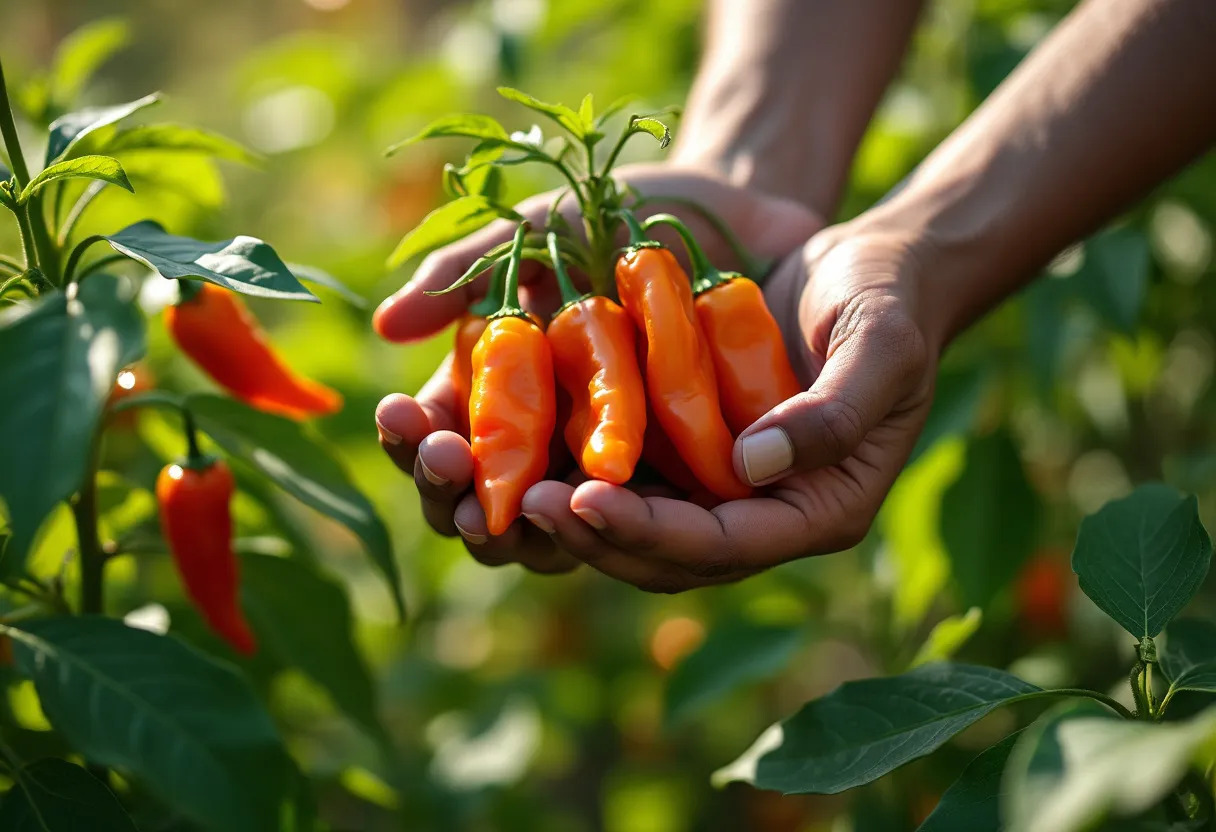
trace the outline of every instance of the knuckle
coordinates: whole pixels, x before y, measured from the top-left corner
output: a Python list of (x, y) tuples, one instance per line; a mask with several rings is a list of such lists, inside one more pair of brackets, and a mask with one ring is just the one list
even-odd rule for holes
[(732, 551), (728, 549), (704, 554), (694, 560), (685, 567), (692, 575), (703, 578), (716, 578), (725, 576), (737, 571), (736, 559)]
[(837, 460), (847, 457), (863, 439), (864, 426), (862, 416), (857, 407), (847, 400), (838, 398), (823, 403), (815, 410), (818, 420), (818, 432), (822, 438), (822, 444), (830, 457)]

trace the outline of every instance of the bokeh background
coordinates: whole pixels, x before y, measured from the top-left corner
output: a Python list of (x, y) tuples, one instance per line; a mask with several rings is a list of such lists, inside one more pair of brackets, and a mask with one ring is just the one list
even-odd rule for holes
[[(411, 483), (379, 452), (371, 412), (384, 393), (417, 390), (447, 349), (448, 337), (405, 348), (380, 343), (369, 331), (370, 311), (323, 292), (323, 305), (254, 304), (292, 365), (344, 391), (347, 409), (317, 425), (389, 522), (411, 612), (407, 627), (396, 626), (389, 597), (352, 538), (282, 497), (254, 493), (237, 504), (241, 533), (254, 548), (269, 531), (286, 529), (294, 555), (314, 559), (350, 594), (357, 646), (367, 665), (393, 750), (387, 754), (308, 675), (265, 658), (246, 664), (317, 792), (322, 815), (334, 828), (643, 832), (912, 829), (970, 757), (1030, 714), (1004, 714), (985, 721), (938, 754), (868, 789), (832, 798), (782, 797), (741, 786), (711, 788), (710, 773), (736, 758), (765, 727), (843, 680), (904, 670), (933, 624), (982, 600), (983, 622), (959, 657), (1016, 671), (1035, 683), (1117, 688), (1132, 649), (1078, 592), (1066, 563), (1079, 519), (1143, 480), (1160, 479), (1200, 494), (1205, 518), (1214, 510), (1212, 232), (1216, 217), (1216, 158), (1208, 157), (1165, 186), (1106, 232), (1058, 257), (1042, 280), (963, 337), (945, 358), (939, 401), (926, 438), (866, 541), (854, 551), (782, 567), (739, 584), (672, 597), (648, 596), (586, 570), (556, 579), (479, 566), (455, 543), (426, 530)], [(91, 223), (109, 230), (152, 213), (176, 232), (213, 240), (247, 233), (270, 241), (286, 260), (326, 268), (373, 305), (410, 276), (383, 267), (396, 240), (442, 200), (438, 173), (467, 147), (437, 142), (385, 159), (384, 147), (451, 111), (492, 111), (514, 130), (533, 122), (492, 92), (502, 82), (568, 104), (591, 92), (601, 104), (632, 93), (654, 108), (683, 101), (697, 62), (701, 8), (698, 0), (259, 0), (148, 0), (3, 0), (0, 49), (12, 86), (36, 79), (61, 38), (82, 23), (114, 15), (130, 23), (132, 41), (84, 94), (86, 104), (126, 101), (158, 88), (168, 95), (155, 119), (195, 124), (231, 136), (266, 156), (261, 170), (187, 157), (130, 171), (140, 194), (106, 193)], [(857, 213), (883, 195), (980, 102), (1072, 5), (1048, 0), (940, 0), (929, 3), (909, 57), (860, 148), (841, 218)], [(110, 441), (106, 466), (116, 469), (105, 521), (116, 527), (147, 517), (158, 460), (179, 452), (177, 427), (151, 413)], [(122, 557), (111, 566), (110, 613), (168, 614), (174, 631), (220, 653), (183, 601), (166, 556)], [(194, 390), (208, 383), (171, 348), (155, 320), (147, 372), (165, 388)], [(47, 731), (29, 685), (12, 683), (2, 723), (30, 744)], [(38, 552), (42, 562), (60, 560), (72, 541), (69, 522), (54, 519)], [(519, 197), (554, 184), (541, 172), (515, 168), (506, 179)], [(629, 151), (644, 159), (658, 152), (638, 141)], [(696, 665), (675, 670), (699, 644)], [(7, 226), (0, 247), (16, 245)]]

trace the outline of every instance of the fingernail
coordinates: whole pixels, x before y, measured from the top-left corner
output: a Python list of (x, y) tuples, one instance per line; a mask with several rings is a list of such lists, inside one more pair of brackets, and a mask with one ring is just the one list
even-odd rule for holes
[(382, 440), (392, 445), (398, 445), (402, 443), (402, 437), (388, 430), (382, 426), (378, 425), (378, 432)]
[(794, 448), (789, 437), (781, 427), (771, 427), (745, 437), (741, 441), (741, 452), (743, 465), (747, 479), (753, 485), (759, 485), (789, 470), (794, 463)]
[(439, 486), (443, 486), (450, 483), (449, 479), (439, 476), (429, 469), (421, 455), (418, 458), (425, 479), (434, 485)]
[(607, 527), (607, 523), (600, 513), (590, 508), (577, 508), (572, 511), (589, 525), (598, 530), (602, 530)]
[(487, 542), (488, 538), (486, 535), (476, 534), (466, 531), (457, 524), (454, 524), (460, 535), (468, 542), (475, 545), (481, 545)]
[(555, 531), (555, 526), (550, 520), (542, 515), (525, 513), (524, 516), (535, 526), (543, 532), (547, 534), (553, 534)]

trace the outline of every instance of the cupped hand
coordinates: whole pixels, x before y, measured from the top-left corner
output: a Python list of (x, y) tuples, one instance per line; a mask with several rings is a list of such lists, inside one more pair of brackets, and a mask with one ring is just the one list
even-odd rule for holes
[[(537, 572), (566, 572), (584, 560), (572, 556), (567, 548), (580, 542), (557, 531), (556, 524), (584, 523), (571, 513), (569, 499), (559, 512), (544, 495), (583, 486), (571, 459), (555, 459), (550, 471), (557, 477), (572, 469), (573, 475), (538, 485), (543, 512), (515, 522), (501, 537), (488, 535), (484, 515), (472, 488), (473, 459), (467, 440), (457, 432), (456, 397), (450, 381), (449, 358), (415, 396), (394, 393), (382, 400), (375, 413), (381, 445), (397, 466), (415, 478), (426, 520), (440, 535), (460, 535), (475, 558), (488, 566), (517, 562)], [(668, 196), (696, 201), (717, 213), (757, 257), (779, 259), (803, 244), (823, 223), (816, 215), (797, 203), (740, 188), (702, 170), (665, 164), (622, 167), (614, 175), (646, 197)], [(484, 280), (441, 297), (424, 294), (450, 285), (486, 250), (510, 237), (515, 227), (504, 220), (427, 256), (410, 281), (378, 308), (373, 322), (378, 333), (390, 341), (407, 342), (428, 338), (452, 323), (484, 290)], [(521, 271), (521, 299), (528, 310), (547, 317), (561, 304), (554, 281), (538, 264), (526, 260)], [(677, 205), (655, 201), (651, 207), (680, 215), (695, 232), (712, 260), (723, 267), (740, 267), (727, 244), (700, 216)], [(535, 224), (542, 224), (556, 193), (548, 193), (527, 200), (516, 209)], [(562, 204), (576, 228), (572, 199)]]

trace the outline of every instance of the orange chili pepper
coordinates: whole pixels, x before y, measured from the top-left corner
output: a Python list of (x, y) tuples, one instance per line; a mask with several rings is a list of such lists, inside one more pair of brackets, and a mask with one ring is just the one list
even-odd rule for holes
[(635, 352), (635, 328), (626, 310), (607, 297), (579, 294), (570, 281), (560, 255), (556, 233), (548, 233), (548, 247), (564, 303), (551, 322), (547, 332), (558, 382), (572, 397), (572, 412), (565, 431), (566, 441), (580, 467), (588, 477), (620, 485), (630, 480), (642, 451), (646, 424), (645, 389)]
[(630, 231), (631, 243), (615, 265), (615, 278), (622, 303), (646, 338), (646, 384), (651, 407), (663, 429), (698, 480), (715, 495), (727, 500), (747, 497), (752, 490), (737, 478), (732, 463), (733, 438), (722, 416), (711, 360), (707, 355), (705, 340), (695, 313), (689, 279), (670, 251), (657, 243), (647, 240), (631, 214), (621, 213)]
[(186, 460), (166, 466), (159, 475), (156, 484), (156, 495), (163, 534), (188, 595), (213, 630), (239, 652), (250, 655), (256, 651), (256, 642), (239, 604), (239, 563), (233, 549), (230, 504), (235, 488), (233, 476), (225, 462), (200, 455), (188, 416), (187, 431), (191, 452)]
[(451, 378), (456, 397), (456, 413), (462, 435), (469, 437), (469, 402), (472, 383), (472, 352), (488, 325), (487, 316), (497, 310), (502, 293), (507, 261), (503, 260), (495, 266), (486, 295), (482, 300), (471, 306), (466, 314), (457, 322), (451, 369)]
[(503, 307), (492, 316), (472, 355), (472, 385), (469, 409), (470, 432), (476, 491), (486, 516), (488, 531), (493, 535), (502, 535), (519, 513), (525, 491), (543, 478), (548, 464), (549, 444), (555, 423), (555, 395), (552, 354), (544, 333), (525, 313), (518, 303), (518, 276), (520, 255), (528, 225), (525, 221), (518, 229), (507, 273)]
[(736, 436), (777, 405), (798, 394), (803, 389), (793, 371), (780, 329), (765, 302), (762, 291), (756, 283), (737, 273), (722, 272), (712, 266), (686, 226), (669, 213), (651, 216), (643, 225), (647, 229), (656, 224), (670, 225), (681, 235), (694, 267), (693, 281), (694, 305), (705, 336), (718, 384), (722, 411), (729, 427)]
[(197, 290), (177, 304), (165, 308), (165, 319), (169, 332), (182, 350), (220, 385), (238, 398), (256, 408), (295, 419), (334, 413), (342, 407), (342, 396), (328, 387), (299, 375), (286, 366), (272, 349), (257, 321), (234, 293), (211, 284), (182, 281), (183, 288), (197, 286)]

